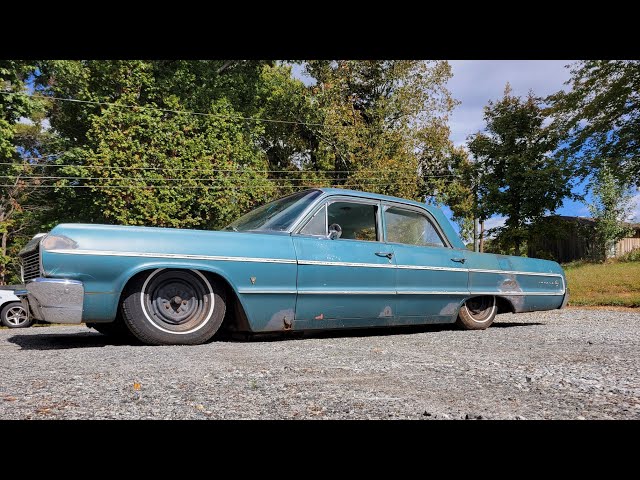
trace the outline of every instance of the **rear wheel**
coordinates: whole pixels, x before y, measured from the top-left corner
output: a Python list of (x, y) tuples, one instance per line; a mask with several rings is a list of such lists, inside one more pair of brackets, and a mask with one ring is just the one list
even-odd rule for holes
[(1, 325), (11, 328), (27, 328), (33, 324), (33, 320), (29, 316), (21, 302), (10, 302), (2, 308), (0, 313)]
[(492, 296), (485, 296), (481, 297), (475, 297), (468, 300), (464, 303), (460, 309), (456, 324), (465, 329), (473, 330), (484, 329), (488, 328), (493, 322), (497, 313), (496, 299)]
[(196, 270), (158, 269), (151, 272), (146, 272), (134, 278), (128, 286), (123, 297), (122, 310), (124, 322), (131, 332), (142, 342), (153, 345), (186, 344), (201, 344), (212, 338), (222, 323), (226, 309), (224, 288), (220, 283)]

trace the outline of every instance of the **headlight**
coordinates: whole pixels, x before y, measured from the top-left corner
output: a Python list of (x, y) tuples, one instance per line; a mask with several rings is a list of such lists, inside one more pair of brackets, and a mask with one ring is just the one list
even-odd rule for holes
[(41, 242), (41, 248), (46, 250), (69, 249), (74, 249), (78, 247), (77, 242), (63, 235), (47, 235)]

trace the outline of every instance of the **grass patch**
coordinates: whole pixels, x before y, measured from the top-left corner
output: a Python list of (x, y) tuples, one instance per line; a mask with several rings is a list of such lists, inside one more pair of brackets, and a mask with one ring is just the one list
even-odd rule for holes
[(570, 292), (570, 305), (578, 305), (595, 306), (604, 305), (634, 307), (640, 307), (640, 261), (614, 261), (602, 264), (596, 264), (579, 261), (562, 265), (565, 271)]

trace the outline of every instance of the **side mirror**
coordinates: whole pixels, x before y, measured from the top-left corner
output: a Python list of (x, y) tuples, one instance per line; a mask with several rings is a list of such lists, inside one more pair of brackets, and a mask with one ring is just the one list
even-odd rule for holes
[(328, 233), (328, 238), (332, 240), (339, 239), (342, 233), (342, 229), (340, 225), (336, 223), (335, 223), (331, 225), (330, 225), (328, 229), (329, 235)]

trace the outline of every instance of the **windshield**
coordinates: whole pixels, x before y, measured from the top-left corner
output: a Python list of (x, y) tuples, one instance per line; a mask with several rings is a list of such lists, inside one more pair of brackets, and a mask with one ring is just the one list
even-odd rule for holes
[(322, 192), (319, 190), (305, 190), (271, 202), (261, 206), (251, 211), (238, 219), (227, 226), (224, 230), (241, 231), (263, 230), (272, 231), (284, 231), (288, 230), (299, 216)]

